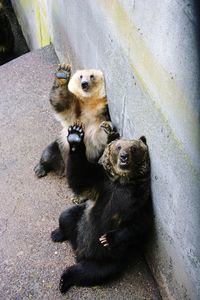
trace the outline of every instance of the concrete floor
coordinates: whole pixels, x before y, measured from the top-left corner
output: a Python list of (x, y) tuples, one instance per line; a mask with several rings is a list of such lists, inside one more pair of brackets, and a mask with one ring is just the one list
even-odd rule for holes
[(121, 279), (110, 284), (100, 287), (87, 288), (75, 287), (70, 290), (66, 296), (61, 295), (58, 290), (59, 278), (65, 266), (73, 264), (74, 260), (72, 250), (68, 244), (53, 244), (50, 239), (50, 233), (57, 226), (59, 213), (71, 204), (69, 191), (64, 178), (61, 179), (52, 174), (39, 180), (34, 176), (33, 168), (37, 162), (44, 147), (54, 139), (59, 131), (59, 126), (54, 119), (48, 100), (48, 95), (53, 79), (53, 74), (58, 62), (52, 46), (26, 54), (0, 67), (0, 196), (0, 300), (15, 299), (92, 299), (160, 299), (158, 290), (144, 261), (138, 258)]

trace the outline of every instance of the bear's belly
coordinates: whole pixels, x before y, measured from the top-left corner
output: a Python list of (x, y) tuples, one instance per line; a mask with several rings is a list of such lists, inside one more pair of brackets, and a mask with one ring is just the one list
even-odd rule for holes
[(78, 261), (86, 259), (104, 260), (112, 258), (113, 259), (118, 259), (124, 256), (124, 251), (122, 251), (121, 247), (116, 248), (111, 250), (105, 247), (100, 243), (99, 238), (104, 234), (110, 230), (113, 229), (111, 225), (112, 222), (107, 222), (110, 224), (102, 224), (101, 212), (99, 216), (96, 213), (94, 218), (89, 214), (93, 214), (96, 206), (94, 201), (88, 200), (87, 202), (87, 206), (83, 215), (78, 225), (77, 245), (76, 254)]

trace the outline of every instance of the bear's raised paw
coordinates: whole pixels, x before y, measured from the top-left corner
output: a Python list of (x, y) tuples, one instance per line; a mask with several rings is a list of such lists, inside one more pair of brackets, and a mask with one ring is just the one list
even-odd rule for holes
[(59, 79), (64, 79), (69, 80), (71, 76), (71, 65), (67, 64), (59, 64), (58, 67), (58, 69), (56, 73), (56, 77)]
[(104, 121), (100, 124), (100, 128), (104, 130), (107, 134), (111, 134), (109, 133), (113, 132), (113, 127), (111, 122), (109, 121)]
[(84, 135), (84, 131), (82, 125), (77, 124), (73, 124), (75, 125), (69, 127), (68, 131), (68, 135), (67, 139), (69, 143), (71, 151), (75, 152), (77, 148), (82, 142), (83, 144)]
[(107, 142), (108, 144), (113, 141), (117, 139), (119, 139), (120, 136), (118, 132), (114, 130), (112, 123), (109, 121), (104, 121), (100, 124), (100, 128), (103, 130), (104, 130), (108, 137), (107, 138)]

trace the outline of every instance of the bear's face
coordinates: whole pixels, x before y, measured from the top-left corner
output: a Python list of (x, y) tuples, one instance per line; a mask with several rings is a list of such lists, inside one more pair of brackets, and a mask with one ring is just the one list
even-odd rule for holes
[(100, 99), (104, 97), (105, 97), (105, 86), (103, 73), (99, 70), (91, 69), (87, 70), (79, 70), (74, 74), (70, 80), (68, 85), (68, 89), (79, 98), (83, 100), (88, 100), (89, 98), (93, 98)]
[(110, 143), (106, 148), (102, 156), (98, 162), (103, 165), (104, 168), (113, 179), (114, 180), (120, 177), (126, 177), (127, 179), (131, 179), (138, 178), (142, 176), (149, 171), (150, 166), (149, 163), (149, 157), (148, 148), (145, 137), (141, 137), (140, 139), (128, 140), (122, 139), (116, 140)]

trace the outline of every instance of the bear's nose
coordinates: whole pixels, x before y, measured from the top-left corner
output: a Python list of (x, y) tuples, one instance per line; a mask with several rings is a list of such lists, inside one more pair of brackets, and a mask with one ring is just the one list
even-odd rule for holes
[(120, 154), (120, 159), (122, 162), (126, 162), (128, 159), (128, 154), (124, 152)]
[(87, 81), (83, 81), (81, 84), (83, 90), (88, 90), (89, 86), (88, 82)]

